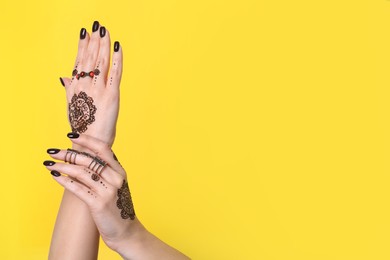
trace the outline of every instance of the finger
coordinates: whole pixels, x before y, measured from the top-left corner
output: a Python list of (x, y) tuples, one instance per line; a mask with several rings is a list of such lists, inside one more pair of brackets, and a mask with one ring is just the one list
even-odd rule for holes
[(88, 205), (90, 206), (94, 204), (99, 197), (98, 194), (97, 194), (88, 188), (69, 177), (67, 176), (62, 175), (58, 172), (56, 171), (52, 171), (51, 174), (53, 175), (53, 179), (56, 181), (67, 190), (71, 192)]
[(104, 26), (100, 27), (100, 36), (99, 55), (97, 61), (96, 68), (99, 69), (100, 73), (97, 77), (96, 75), (94, 79), (94, 85), (96, 82), (98, 86), (105, 86), (107, 78), (108, 70), (110, 62), (110, 36), (108, 31)]
[(69, 176), (78, 181), (82, 184), (94, 191), (98, 194), (102, 194), (99, 192), (105, 191), (109, 187), (113, 186), (103, 179), (96, 181), (94, 181), (91, 177), (94, 173), (86, 167), (81, 166), (62, 163), (57, 163), (50, 161), (45, 161), (44, 164), (48, 170), (52, 171), (54, 170), (60, 172)]
[(64, 77), (60, 77), (60, 81), (63, 87), (64, 86), (66, 88), (68, 88), (69, 87), (71, 82), (71, 78)]
[[(87, 73), (87, 74), (95, 69), (96, 62), (98, 55), (99, 48), (100, 42), (99, 30), (98, 30), (100, 26), (98, 21), (94, 21), (92, 28), (92, 32), (88, 45), (87, 49), (83, 56), (83, 60), (81, 66), (81, 71), (83, 71)], [(90, 78), (88, 76), (84, 78)], [(80, 80), (82, 79), (81, 77)]]
[(108, 144), (100, 140), (88, 135), (84, 134), (72, 133), (68, 133), (68, 135), (67, 135), (74, 144), (77, 144), (91, 151), (93, 151), (93, 153), (101, 158), (109, 164), (112, 169), (121, 174), (124, 170), (123, 169), (116, 158), (116, 157)]
[[(120, 187), (123, 178), (120, 174), (116, 172), (108, 165), (99, 169), (99, 165), (94, 162), (93, 156), (89, 156), (82, 154), (76, 154), (71, 152), (67, 150), (53, 149), (49, 149), (48, 152), (53, 159), (60, 160), (64, 162), (70, 162), (79, 166), (81, 166), (90, 170), (89, 174), (91, 178), (91, 180), (98, 181), (101, 179), (105, 180), (108, 183), (115, 187)], [(56, 150), (56, 153), (51, 153), (52, 150)], [(91, 176), (94, 174), (95, 172), (95, 176)], [(98, 169), (98, 172), (95, 170)]]
[(119, 42), (117, 40), (114, 44), (114, 51), (112, 59), (112, 64), (110, 72), (107, 83), (108, 87), (114, 91), (119, 91), (119, 88), (122, 75), (123, 61), (123, 55), (122, 48)]
[(83, 59), (87, 50), (90, 39), (90, 37), (88, 33), (85, 28), (81, 28), (80, 33), (80, 37), (78, 47), (78, 51), (74, 65), (74, 68), (72, 72), (72, 78), (70, 82), (71, 83), (73, 83), (75, 76), (77, 72), (80, 72), (80, 68), (84, 61)]

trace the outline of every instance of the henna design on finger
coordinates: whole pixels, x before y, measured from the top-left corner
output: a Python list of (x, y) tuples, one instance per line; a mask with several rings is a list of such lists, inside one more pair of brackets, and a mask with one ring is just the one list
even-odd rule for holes
[(69, 105), (69, 120), (72, 128), (72, 132), (76, 132), (81, 133), (85, 132), (88, 128), (87, 126), (91, 124), (95, 121), (95, 114), (97, 110), (96, 106), (92, 102), (95, 101), (84, 92), (82, 90), (78, 95), (74, 94)]
[(135, 218), (135, 212), (132, 200), (131, 195), (128, 184), (126, 180), (123, 180), (122, 188), (118, 189), (117, 196), (118, 194), (117, 207), (122, 210), (121, 211), (121, 216), (124, 220), (129, 218), (132, 220), (136, 219)]
[(103, 184), (101, 185), (107, 189), (107, 186), (101, 181), (100, 180), (100, 184)]
[(94, 173), (91, 175), (91, 179), (95, 181), (96, 182), (100, 180), (100, 176), (98, 174)]
[(73, 71), (72, 72), (72, 77), (70, 83), (71, 85), (74, 79), (78, 73), (78, 70), (77, 70), (79, 63), (79, 61), (77, 61)]
[(99, 71), (99, 72), (97, 75), (95, 72), (94, 79), (94, 85), (96, 85), (97, 77), (100, 73), (99, 69), (100, 61), (97, 65), (95, 70)]
[(96, 199), (97, 197), (98, 196), (94, 196), (94, 195), (89, 189), (88, 192), (90, 195), (95, 197)]
[(84, 168), (84, 171), (89, 174), (91, 175), (91, 179), (95, 181), (96, 182), (100, 180), (100, 176), (94, 172), (86, 168)]

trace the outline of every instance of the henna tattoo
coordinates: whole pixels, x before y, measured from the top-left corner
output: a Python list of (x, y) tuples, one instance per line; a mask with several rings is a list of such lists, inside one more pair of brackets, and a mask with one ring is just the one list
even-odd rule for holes
[(85, 172), (91, 175), (91, 179), (95, 181), (96, 182), (100, 180), (100, 178), (99, 174), (97, 174), (94, 172), (86, 168), (83, 168)]
[(95, 74), (94, 77), (94, 85), (96, 85), (97, 77), (100, 73), (99, 69), (100, 61), (97, 65), (95, 70), (99, 71), (99, 74)]
[(100, 180), (100, 184), (103, 184), (101, 185), (107, 189), (107, 186), (101, 181)]
[(126, 180), (123, 180), (122, 188), (118, 189), (117, 196), (118, 194), (117, 207), (122, 210), (121, 211), (121, 216), (124, 220), (129, 218), (132, 220), (136, 219), (135, 218), (135, 212), (130, 192), (128, 184)]
[(69, 105), (69, 119), (71, 126), (73, 132), (83, 133), (87, 130), (87, 126), (91, 124), (95, 121), (95, 114), (97, 110), (96, 106), (93, 103), (93, 99), (84, 92), (80, 92), (78, 95), (74, 94)]
[(72, 77), (70, 83), (71, 85), (73, 81), (78, 72), (77, 70), (79, 62), (80, 61), (77, 61), (74, 69), (72, 72)]
[(91, 175), (91, 179), (95, 181), (96, 182), (100, 180), (100, 176), (98, 174), (94, 173)]
[(89, 189), (88, 192), (90, 195), (95, 197), (96, 199), (97, 197), (98, 196), (94, 196), (94, 195)]

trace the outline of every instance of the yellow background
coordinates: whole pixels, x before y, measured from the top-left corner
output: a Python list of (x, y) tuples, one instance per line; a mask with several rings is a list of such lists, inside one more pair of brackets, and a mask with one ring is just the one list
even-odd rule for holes
[[(92, 21), (98, 20), (109, 29), (113, 40), (119, 40), (124, 50), (125, 59), (118, 133), (114, 149), (128, 173), (137, 214), (145, 225), (162, 239), (195, 259), (371, 259), (390, 259), (390, 163), (390, 1), (384, 0), (277, 0), (208, 0), (186, 1), (173, 0), (109, 1), (21, 1), (1, 0), (0, 5), (0, 99), (1, 126), (0, 173), (0, 259), (45, 259), (62, 191), (42, 165), (48, 147), (69, 147), (64, 92), (58, 78), (71, 74), (81, 26), (91, 31)], [(102, 244), (99, 259), (121, 259)]]

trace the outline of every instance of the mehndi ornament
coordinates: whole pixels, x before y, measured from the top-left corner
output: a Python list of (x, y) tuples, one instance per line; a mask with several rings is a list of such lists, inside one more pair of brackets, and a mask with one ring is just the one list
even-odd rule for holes
[(83, 133), (87, 130), (87, 126), (91, 124), (95, 121), (95, 114), (97, 110), (96, 106), (92, 102), (95, 101), (84, 92), (80, 92), (78, 95), (74, 94), (69, 105), (69, 119), (71, 126), (73, 132)]

